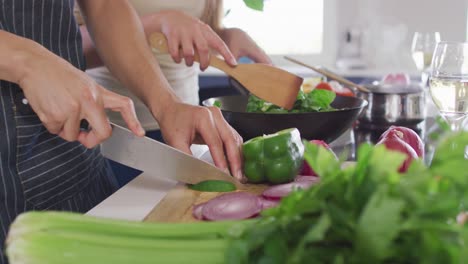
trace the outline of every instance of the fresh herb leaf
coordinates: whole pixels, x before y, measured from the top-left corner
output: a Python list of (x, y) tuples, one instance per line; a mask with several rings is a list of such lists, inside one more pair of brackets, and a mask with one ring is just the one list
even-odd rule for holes
[(437, 116), (435, 120), (438, 129), (429, 133), (428, 136), (432, 141), (435, 141), (440, 140), (441, 136), (442, 135), (451, 131), (449, 124), (447, 123), (445, 119), (444, 120), (441, 116)]
[[(464, 156), (464, 151), (468, 143), (468, 133), (463, 132), (449, 137), (439, 144), (432, 165), (428, 167), (419, 161), (414, 162), (405, 174), (398, 173), (397, 169), (404, 156), (379, 146), (363, 145), (358, 149), (357, 163), (342, 170), (335, 159), (327, 156), (325, 149), (319, 146), (306, 144), (305, 158), (311, 166), (320, 170), (320, 182), (307, 190), (298, 190), (283, 198), (279, 206), (268, 210), (262, 213), (262, 218), (253, 226), (248, 227), (233, 241), (246, 243), (248, 251), (242, 257), (248, 261), (238, 263), (275, 263), (272, 254), (266, 254), (266, 247), (274, 248), (288, 258), (284, 263), (394, 263), (398, 264), (415, 263), (444, 263), (455, 264), (464, 263), (468, 257), (468, 227), (463, 227), (454, 220), (457, 214), (468, 206), (468, 163)], [(277, 246), (277, 236), (281, 236), (287, 248)]]
[(340, 167), (339, 161), (337, 161), (333, 153), (328, 150), (324, 148), (319, 147), (315, 144), (310, 143), (306, 140), (302, 140), (305, 147), (304, 158), (314, 170), (318, 175), (327, 174), (327, 175), (331, 174), (335, 171)]
[(330, 218), (327, 214), (323, 214), (319, 219), (316, 225), (310, 227), (310, 228), (307, 232), (304, 237), (303, 244), (310, 243), (308, 242), (313, 242), (322, 240), (325, 236), (327, 231), (330, 227), (331, 226), (331, 222)]
[(389, 247), (400, 230), (401, 219), (401, 215), (404, 204), (404, 201), (400, 198), (394, 198), (389, 195), (388, 188), (387, 186), (382, 186), (372, 194), (358, 220), (356, 228), (356, 238), (355, 242), (356, 248), (356, 254), (369, 256), (366, 262), (373, 263), (381, 261), (390, 254)]
[(244, 2), (248, 7), (258, 11), (263, 11), (264, 5), (264, 0), (244, 0)]
[(431, 169), (434, 174), (447, 177), (459, 184), (468, 183), (466, 179), (468, 176), (468, 161), (464, 158), (466, 149), (468, 145), (468, 133), (463, 132), (453, 134), (453, 133), (446, 134), (446, 138), (442, 140), (435, 152), (431, 165)]

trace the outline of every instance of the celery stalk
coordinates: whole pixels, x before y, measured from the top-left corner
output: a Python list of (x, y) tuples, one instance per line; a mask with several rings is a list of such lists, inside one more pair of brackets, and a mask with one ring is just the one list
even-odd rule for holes
[(19, 216), (11, 226), (7, 241), (7, 255), (11, 264), (26, 264), (85, 263), (89, 264), (100, 263), (110, 263), (114, 264), (127, 263), (143, 264), (150, 263), (200, 263), (207, 264), (224, 262), (224, 253), (228, 246), (229, 238), (255, 221), (219, 222), (203, 222), (174, 224), (166, 223), (147, 223), (102, 219), (70, 213), (46, 212), (29, 212)]
[[(139, 247), (132, 244), (139, 243), (136, 238), (129, 238), (126, 245), (122, 244), (117, 246), (106, 243), (107, 239), (103, 239), (103, 243), (88, 243), (76, 237), (45, 233), (33, 233), (26, 236), (15, 240), (7, 247), (7, 254), (11, 264), (21, 263), (26, 264), (85, 263), (90, 264), (107, 263), (118, 264), (131, 263), (135, 264), (158, 263), (202, 263), (206, 264), (215, 263), (223, 263), (225, 244), (217, 249), (209, 250), (196, 250), (189, 247), (176, 249), (160, 248), (156, 246)], [(205, 243), (204, 241), (198, 241), (199, 245)], [(148, 244), (153, 243), (148, 240)]]
[(68, 229), (72, 228), (81, 232), (93, 233), (98, 232), (103, 234), (133, 236), (146, 237), (166, 237), (170, 239), (181, 238), (188, 238), (193, 237), (197, 239), (202, 238), (208, 238), (225, 237), (229, 235), (230, 227), (237, 225), (242, 229), (244, 225), (247, 225), (253, 221), (231, 221), (209, 222), (179, 223), (145, 223), (98, 218), (71, 213), (61, 212), (29, 212), (19, 216), (12, 225), (9, 236), (13, 237), (25, 232), (29, 232), (41, 230)]

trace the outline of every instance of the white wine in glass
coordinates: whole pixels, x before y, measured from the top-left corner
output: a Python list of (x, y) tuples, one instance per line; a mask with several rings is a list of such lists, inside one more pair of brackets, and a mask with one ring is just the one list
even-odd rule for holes
[(440, 32), (415, 32), (413, 38), (411, 50), (413, 59), (415, 63), (418, 70), (422, 72), (427, 70), (430, 68), (435, 47), (438, 42), (440, 42)]
[(414, 61), (418, 70), (422, 72), (423, 71), (427, 69), (431, 66), (431, 63), (433, 55), (431, 51), (431, 53), (420, 51), (413, 51), (412, 54), (413, 61)]
[(468, 116), (468, 43), (454, 42), (439, 42), (436, 47), (432, 63), (432, 71), (430, 81), (430, 94), (435, 104), (440, 111), (441, 116), (444, 117), (454, 131), (460, 131), (464, 123)]
[(457, 79), (453, 80), (449, 78), (446, 79), (442, 78), (431, 78), (430, 83), (430, 91), (434, 102), (442, 114), (448, 114), (462, 117), (467, 114), (468, 110), (468, 80), (459, 80)]
[(429, 74), (434, 51), (437, 44), (441, 39), (439, 32), (415, 32), (413, 38), (411, 49), (413, 60), (418, 70), (421, 74), (421, 83), (425, 88), (428, 83)]

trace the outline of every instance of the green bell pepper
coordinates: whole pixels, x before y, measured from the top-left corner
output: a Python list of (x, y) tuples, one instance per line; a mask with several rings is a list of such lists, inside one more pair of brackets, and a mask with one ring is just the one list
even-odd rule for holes
[(297, 174), (302, 164), (304, 151), (304, 147), (299, 132), (296, 128), (290, 128), (273, 134), (256, 137), (244, 143), (242, 150), (244, 158), (244, 174), (250, 183), (260, 183), (265, 182), (274, 184), (278, 184), (292, 181)]
[(188, 188), (196, 191), (205, 192), (228, 192), (235, 191), (236, 187), (233, 183), (225, 181), (215, 180), (207, 180), (192, 185), (188, 185)]

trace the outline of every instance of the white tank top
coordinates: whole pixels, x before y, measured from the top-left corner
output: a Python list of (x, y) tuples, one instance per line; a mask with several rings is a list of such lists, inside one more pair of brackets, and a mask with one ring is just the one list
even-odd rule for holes
[[(162, 70), (171, 87), (181, 100), (186, 103), (196, 105), (199, 103), (198, 90), (198, 66), (187, 67), (184, 62), (176, 64), (169, 55), (160, 53), (153, 51), (156, 58), (159, 63)], [(111, 74), (105, 66), (93, 69), (86, 72), (97, 81), (102, 86), (112, 91), (132, 98), (134, 102), (137, 115), (145, 130), (154, 130), (160, 128), (150, 112), (145, 105), (115, 78)], [(200, 19), (203, 14), (206, 0), (129, 0), (133, 5), (140, 16), (165, 10), (179, 10)], [(125, 123), (119, 113), (109, 111), (108, 114), (111, 121), (126, 127)]]

